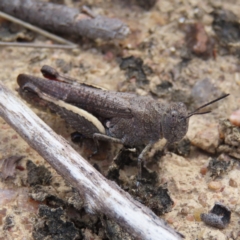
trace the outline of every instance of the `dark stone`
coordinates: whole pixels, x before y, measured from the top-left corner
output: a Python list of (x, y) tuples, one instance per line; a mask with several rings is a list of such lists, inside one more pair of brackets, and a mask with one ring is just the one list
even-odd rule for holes
[(52, 177), (51, 173), (47, 168), (42, 165), (41, 166), (37, 166), (30, 160), (28, 160), (27, 165), (28, 175), (27, 179), (28, 183), (30, 186), (41, 185), (48, 185), (51, 183), (51, 179)]
[(206, 213), (201, 214), (201, 220), (206, 223), (206, 224), (216, 228), (223, 229), (229, 224), (231, 216), (231, 212), (227, 207), (220, 203), (215, 203), (215, 204), (212, 210), (207, 214), (204, 214)]
[(54, 209), (49, 207), (45, 205), (41, 205), (39, 208), (38, 217), (36, 220), (36, 224), (34, 226), (33, 234), (33, 238), (36, 240), (41, 240), (47, 237), (49, 238), (47, 239), (58, 240), (68, 240), (81, 239), (78, 231), (72, 222), (71, 222), (64, 220), (64, 212), (62, 208), (58, 208)]

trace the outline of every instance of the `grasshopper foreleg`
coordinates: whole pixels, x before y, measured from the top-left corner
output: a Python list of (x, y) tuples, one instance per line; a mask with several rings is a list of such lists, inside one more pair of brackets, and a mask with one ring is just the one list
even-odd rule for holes
[(139, 183), (142, 179), (142, 164), (145, 160), (146, 153), (148, 152), (153, 145), (155, 143), (150, 142), (152, 143), (147, 144), (142, 151), (138, 157), (138, 175), (137, 180)]

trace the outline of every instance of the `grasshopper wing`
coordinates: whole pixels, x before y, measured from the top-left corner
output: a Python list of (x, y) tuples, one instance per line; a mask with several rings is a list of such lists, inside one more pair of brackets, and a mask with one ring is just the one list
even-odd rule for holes
[[(101, 117), (102, 119), (106, 119), (118, 116), (119, 117), (127, 118), (131, 118), (132, 114), (130, 108), (130, 104), (128, 100), (124, 94), (125, 97), (123, 97), (122, 93), (110, 91), (103, 90), (95, 87), (80, 83), (76, 82), (73, 84), (66, 82), (53, 81), (29, 75), (24, 74), (20, 74), (17, 79), (19, 85), (21, 90), (27, 89), (40, 95), (39, 93), (43, 93), (49, 96), (53, 96), (53, 98), (61, 100), (69, 104), (83, 109), (97, 117)], [(137, 96), (132, 94), (132, 98)], [(130, 93), (129, 98), (130, 100)]]

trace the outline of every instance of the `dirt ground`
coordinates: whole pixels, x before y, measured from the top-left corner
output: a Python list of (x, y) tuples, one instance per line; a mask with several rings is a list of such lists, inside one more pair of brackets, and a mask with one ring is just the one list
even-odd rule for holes
[[(18, 47), (0, 47), (0, 59), (1, 64), (0, 81), (18, 95), (16, 79), (19, 73), (24, 73), (40, 76), (40, 70), (43, 65), (49, 65), (82, 82), (101, 86), (110, 90), (135, 92), (140, 95), (150, 95), (162, 102), (183, 101), (191, 110), (225, 93), (230, 93), (229, 97), (213, 105), (211, 114), (191, 116), (187, 136), (190, 141), (189, 149), (158, 157), (158, 144), (150, 151), (149, 156), (153, 156), (155, 163), (147, 165), (150, 169), (157, 172), (159, 186), (165, 186), (173, 202), (172, 206), (160, 216), (167, 221), (169, 225), (185, 236), (185, 239), (240, 239), (240, 202), (239, 127), (234, 127), (225, 122), (240, 106), (240, 68), (237, 39), (222, 39), (212, 24), (215, 18), (212, 12), (220, 9), (231, 11), (240, 19), (240, 1), (218, 1), (204, 0), (200, 2), (195, 0), (176, 1), (160, 0), (149, 10), (142, 8), (133, 1), (105, 0), (74, 1), (66, 0), (65, 4), (78, 7), (85, 4), (91, 7), (95, 12), (111, 17), (118, 17), (130, 27), (131, 33), (126, 39), (107, 41), (79, 39), (79, 48), (71, 50), (22, 48)], [(30, 147), (0, 118), (0, 160), (14, 155), (25, 156), (17, 163), (14, 176), (0, 182), (0, 239), (44, 239), (43, 235), (38, 235), (39, 223), (39, 205), (62, 207), (70, 203), (75, 196), (72, 188)], [(77, 151), (87, 157), (91, 148), (87, 143), (80, 145), (72, 142), (70, 135), (73, 131), (62, 119), (48, 111), (42, 111), (29, 104), (35, 113), (59, 134), (66, 138)], [(231, 210), (230, 223), (223, 229), (214, 228), (201, 221), (200, 214), (209, 212), (218, 201)], [(65, 239), (121, 239), (110, 237), (103, 230), (95, 231), (92, 223), (81, 228), (80, 223), (76, 228), (82, 233), (77, 237), (68, 235)], [(105, 173), (111, 164), (116, 152), (108, 147), (108, 151), (103, 151), (91, 161), (99, 166)], [(125, 62), (121, 59), (132, 56), (142, 59), (143, 64), (133, 70), (119, 66)], [(137, 167), (126, 166), (120, 173), (122, 179), (136, 175)], [(32, 180), (30, 173), (34, 169), (48, 180)], [(235, 145), (227, 142), (226, 137), (230, 132), (238, 137)], [(34, 42), (43, 43), (50, 43), (49, 39), (36, 35)], [(69, 221), (71, 215), (77, 217), (69, 210), (64, 213)], [(196, 23), (201, 23), (206, 31), (197, 30)], [(203, 51), (199, 50), (197, 44), (203, 44)], [(44, 170), (37, 168), (35, 166), (44, 166)], [(48, 239), (57, 239), (48, 235)], [(214, 165), (214, 160), (220, 165)], [(132, 239), (128, 236), (122, 239)]]

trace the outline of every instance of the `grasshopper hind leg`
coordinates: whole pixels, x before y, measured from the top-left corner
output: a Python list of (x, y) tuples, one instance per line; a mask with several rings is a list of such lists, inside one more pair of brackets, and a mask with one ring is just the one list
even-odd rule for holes
[(94, 141), (95, 149), (91, 155), (88, 157), (91, 158), (98, 153), (99, 149), (99, 140), (101, 141), (105, 141), (118, 143), (122, 143), (120, 139), (115, 138), (108, 136), (104, 134), (98, 133), (94, 133), (92, 137)]
[(101, 122), (94, 116), (90, 113), (71, 104), (63, 101), (56, 98), (55, 97), (43, 92), (36, 86), (30, 82), (27, 82), (22, 89), (23, 90), (24, 90), (32, 92), (38, 95), (38, 97), (44, 100), (48, 103), (48, 107), (59, 115), (74, 129), (81, 134), (86, 138), (93, 138), (95, 133), (96, 134), (105, 135), (105, 129)]
[(107, 135), (99, 133), (94, 133), (93, 135), (93, 139), (96, 147), (98, 148), (99, 146), (99, 142), (98, 142), (99, 140), (112, 142), (117, 143), (122, 143), (121, 140)]

